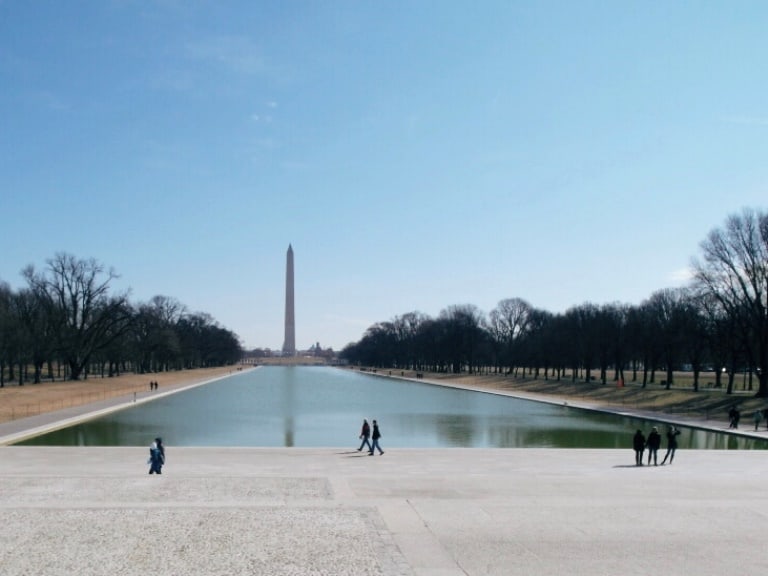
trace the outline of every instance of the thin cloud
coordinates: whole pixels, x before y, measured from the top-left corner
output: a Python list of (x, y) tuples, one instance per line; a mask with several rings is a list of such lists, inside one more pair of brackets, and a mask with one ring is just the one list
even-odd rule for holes
[[(251, 114), (250, 118), (253, 122), (260, 123), (271, 123), (273, 119), (271, 112), (263, 113), (257, 111)], [(276, 101), (268, 101), (263, 104), (271, 111), (277, 109), (278, 105)]]
[(689, 267), (685, 267), (672, 272), (669, 277), (670, 281), (677, 285), (681, 285), (689, 283), (694, 278), (694, 274), (693, 270)]

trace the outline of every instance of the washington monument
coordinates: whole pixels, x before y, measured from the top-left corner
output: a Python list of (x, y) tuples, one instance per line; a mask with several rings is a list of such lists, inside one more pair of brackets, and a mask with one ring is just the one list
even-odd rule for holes
[(282, 352), (284, 356), (292, 356), (296, 355), (295, 336), (294, 293), (294, 267), (292, 246), (289, 244), (286, 263), (286, 290), (285, 313), (285, 337)]

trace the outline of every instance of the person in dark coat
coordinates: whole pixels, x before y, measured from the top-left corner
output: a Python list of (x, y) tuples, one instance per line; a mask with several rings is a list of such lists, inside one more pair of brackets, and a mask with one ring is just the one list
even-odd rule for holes
[(677, 446), (677, 436), (680, 435), (680, 431), (671, 425), (667, 433), (667, 451), (662, 462), (663, 466), (666, 462), (668, 456), (671, 464), (672, 463)]
[(375, 419), (372, 421), (373, 429), (372, 434), (371, 438), (372, 438), (371, 450), (369, 451), (369, 455), (374, 455), (374, 451), (378, 448), (380, 456), (384, 454), (384, 452), (379, 445), (379, 441), (381, 434), (376, 420)]
[(734, 405), (729, 412), (729, 416), (730, 426), (728, 426), (732, 429), (738, 429), (738, 426), (740, 418), (740, 411)]
[(370, 427), (366, 419), (364, 418), (359, 438), (363, 441), (357, 451), (362, 451), (363, 446), (367, 445), (369, 453), (373, 449), (369, 440), (370, 434)]
[(644, 451), (646, 443), (646, 439), (641, 430), (639, 428), (633, 438), (633, 447), (635, 454), (635, 460), (637, 466), (642, 466), (643, 451)]
[(150, 457), (149, 461), (150, 465), (149, 474), (162, 474), (162, 466), (164, 465), (165, 459), (164, 446), (160, 437), (157, 437), (150, 447)]
[(648, 465), (652, 464), (651, 463), (651, 459), (653, 458), (653, 462), (656, 467), (657, 463), (657, 453), (661, 445), (661, 436), (656, 426), (654, 426), (651, 432), (648, 437), (647, 441), (648, 455)]

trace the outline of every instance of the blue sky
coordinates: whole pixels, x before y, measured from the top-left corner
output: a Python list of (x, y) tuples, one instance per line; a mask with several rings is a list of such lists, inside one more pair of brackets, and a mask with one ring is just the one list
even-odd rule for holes
[(114, 289), (130, 289), (134, 303), (159, 294), (175, 297), (193, 311), (204, 311), (238, 334), (246, 347), (282, 347), (286, 249), (291, 243), (295, 253), (297, 346), (341, 347), (360, 338), (369, 325), (415, 310), (434, 316), (450, 305), (471, 304), (488, 313), (504, 298), (519, 297), (555, 313), (584, 302), (640, 302), (657, 290), (677, 285), (708, 232), (745, 207), (765, 210), (768, 197), (768, 77), (766, 73), (768, 2), (493, 2), (272, 2), (0, 1), (0, 280), (21, 288), (20, 270), (31, 263), (39, 269), (59, 251), (98, 260), (121, 275)]

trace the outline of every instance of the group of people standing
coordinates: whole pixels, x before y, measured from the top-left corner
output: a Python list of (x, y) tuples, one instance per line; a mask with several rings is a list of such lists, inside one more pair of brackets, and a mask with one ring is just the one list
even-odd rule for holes
[[(635, 453), (635, 462), (637, 466), (643, 466), (643, 454), (646, 448), (648, 449), (648, 456), (647, 465), (651, 464), (652, 459), (654, 466), (658, 465), (657, 460), (657, 453), (661, 445), (661, 435), (655, 425), (647, 438), (639, 428), (633, 438), (633, 446)], [(673, 461), (677, 445), (677, 437), (681, 432), (674, 426), (670, 426), (667, 432), (667, 451), (662, 461), (661, 465), (665, 464), (668, 458), (670, 465)]]
[(381, 448), (379, 442), (381, 435), (378, 424), (376, 420), (372, 420), (372, 429), (366, 418), (364, 419), (359, 437), (362, 441), (357, 451), (362, 451), (363, 447), (367, 445), (368, 449), (368, 454), (372, 456), (377, 449), (380, 455), (384, 455), (384, 452)]

